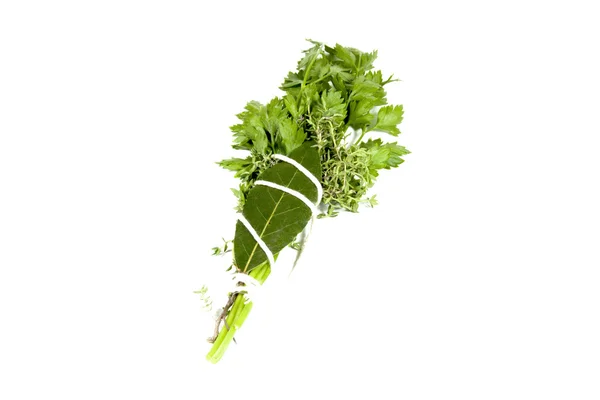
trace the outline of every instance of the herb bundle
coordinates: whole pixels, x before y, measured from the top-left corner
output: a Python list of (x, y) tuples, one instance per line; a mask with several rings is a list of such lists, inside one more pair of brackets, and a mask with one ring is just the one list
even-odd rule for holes
[[(308, 224), (315, 217), (334, 217), (341, 211), (357, 212), (361, 204), (376, 205), (375, 196), (367, 197), (367, 192), (373, 185), (381, 170), (397, 167), (409, 151), (396, 143), (368, 138), (368, 132), (377, 131), (396, 136), (401, 134), (397, 126), (403, 119), (402, 105), (387, 105), (385, 86), (395, 80), (391, 77), (384, 79), (381, 71), (372, 69), (378, 51), (368, 53), (339, 45), (332, 47), (310, 40), (312, 45), (297, 64), (297, 71), (289, 73), (282, 84), (283, 96), (275, 98), (265, 105), (252, 100), (238, 116), (240, 123), (231, 127), (234, 137), (233, 149), (248, 151), (247, 157), (222, 160), (219, 165), (234, 172), (240, 183), (238, 188), (232, 189), (238, 200), (238, 219), (234, 240), (215, 250), (215, 254), (228, 254), (233, 243), (233, 258), (230, 270), (234, 275), (236, 286), (228, 295), (228, 301), (218, 314), (214, 334), (209, 340), (213, 346), (206, 358), (213, 363), (218, 362), (251, 310), (252, 304), (247, 295), (252, 285), (261, 285), (268, 277), (279, 252), (288, 246), (301, 251)], [(200, 295), (206, 296), (205, 288)]]

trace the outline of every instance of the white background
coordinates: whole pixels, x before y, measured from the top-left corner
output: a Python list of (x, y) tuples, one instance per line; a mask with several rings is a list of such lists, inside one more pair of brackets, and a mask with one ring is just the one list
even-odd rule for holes
[[(294, 2), (164, 1), (41, 2), (3, 1), (0, 6), (0, 399), (161, 399), (244, 398), (561, 399), (600, 399), (600, 212), (598, 144), (600, 95), (599, 28), (592, 1), (445, 2), (305, 1)], [(192, 291), (216, 276), (224, 261), (209, 257), (210, 248), (233, 234), (235, 200), (228, 190), (236, 181), (213, 162), (232, 155), (230, 127), (247, 100), (268, 101), (307, 45), (305, 38), (381, 52), (376, 67), (403, 80), (389, 88), (389, 101), (406, 106), (400, 142), (414, 152), (398, 170), (384, 173), (375, 189), (381, 204), (373, 210), (319, 222), (298, 268), (288, 281), (285, 261), (266, 286), (237, 342), (217, 367), (204, 361), (212, 321)]]

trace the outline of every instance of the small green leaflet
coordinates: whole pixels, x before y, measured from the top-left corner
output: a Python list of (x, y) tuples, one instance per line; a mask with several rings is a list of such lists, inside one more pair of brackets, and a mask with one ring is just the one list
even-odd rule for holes
[(379, 109), (377, 117), (377, 122), (373, 130), (381, 131), (386, 132), (394, 136), (400, 135), (400, 131), (397, 127), (397, 125), (400, 124), (403, 118), (403, 105), (392, 106), (394, 105), (389, 105)]
[(388, 169), (396, 167), (405, 161), (400, 157), (411, 153), (410, 151), (394, 142), (390, 143), (382, 143), (381, 139), (377, 139), (373, 140), (371, 139), (366, 142), (361, 143), (360, 147), (366, 149), (370, 157), (369, 167), (373, 176), (378, 176), (377, 169)]
[(252, 161), (251, 157), (248, 157), (244, 159), (238, 158), (232, 158), (221, 161), (217, 163), (222, 167), (228, 170), (232, 171), (236, 171), (236, 172), (250, 165)]
[[(243, 214), (272, 252), (276, 254), (292, 242), (305, 227), (311, 218), (311, 210), (302, 201), (291, 195), (276, 189), (264, 186), (255, 186), (250, 190), (243, 210)], [(292, 165), (284, 162), (280, 162), (266, 170), (258, 178), (262, 180), (270, 181), (302, 193), (311, 201), (316, 202), (317, 198), (317, 190), (314, 184), (301, 172)], [(266, 261), (267, 257), (254, 238), (242, 223), (238, 220), (234, 241), (234, 257), (237, 268), (241, 271), (247, 273)], [(321, 166), (319, 154), (313, 143), (308, 141), (288, 155), (301, 164), (320, 180), (321, 176)]]
[(288, 118), (286, 118), (280, 122), (278, 136), (281, 141), (286, 154), (290, 154), (294, 150), (300, 146), (306, 139), (306, 135), (302, 128), (298, 126), (295, 122)]

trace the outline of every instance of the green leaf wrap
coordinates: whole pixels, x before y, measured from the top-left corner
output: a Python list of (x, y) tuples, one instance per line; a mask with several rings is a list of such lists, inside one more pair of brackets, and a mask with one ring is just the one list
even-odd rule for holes
[[(311, 217), (312, 212), (309, 207), (296, 197), (280, 190), (265, 186), (257, 185), (250, 190), (242, 213), (271, 251), (275, 255), (292, 242), (299, 233), (305, 228)], [(287, 162), (280, 162), (266, 170), (258, 177), (259, 180), (270, 181), (301, 193), (314, 203), (317, 201), (317, 189), (314, 183), (295, 167)], [(238, 220), (234, 241), (234, 256), (236, 266), (243, 272), (247, 273), (267, 260), (267, 256), (250, 233), (242, 223)], [(291, 153), (288, 156), (301, 164), (320, 181), (321, 177), (321, 169), (320, 158), (317, 150), (312, 142), (306, 142)]]

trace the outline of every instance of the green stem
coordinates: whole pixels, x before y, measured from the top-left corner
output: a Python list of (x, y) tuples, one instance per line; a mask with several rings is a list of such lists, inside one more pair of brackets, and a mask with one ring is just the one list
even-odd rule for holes
[(306, 85), (307, 79), (312, 68), (312, 67), (316, 61), (318, 54), (311, 60), (305, 71), (305, 73), (302, 84), (301, 85), (301, 91), (303, 90)]
[[(222, 357), (233, 339), (237, 331), (243, 324), (252, 309), (252, 301), (246, 304), (243, 295), (236, 295), (234, 303), (227, 315), (226, 322), (217, 337), (211, 349), (205, 358), (213, 364), (218, 362)], [(268, 263), (265, 263), (260, 266), (252, 270), (249, 275), (256, 279), (262, 285), (266, 280), (270, 273), (270, 267)]]
[(362, 132), (360, 136), (356, 142), (355, 143), (355, 144), (359, 144), (365, 135), (369, 130), (366, 127), (362, 129)]
[(322, 54), (322, 48), (320, 48), (319, 51), (313, 58), (308, 65), (305, 70), (304, 76), (298, 96), (297, 100), (298, 100), (299, 103), (302, 97), (302, 94), (306, 85), (310, 72), (319, 55)]
[(329, 78), (331, 76), (331, 72), (330, 72), (326, 74), (317, 80), (311, 83), (315, 84), (320, 82), (324, 80), (325, 79)]

